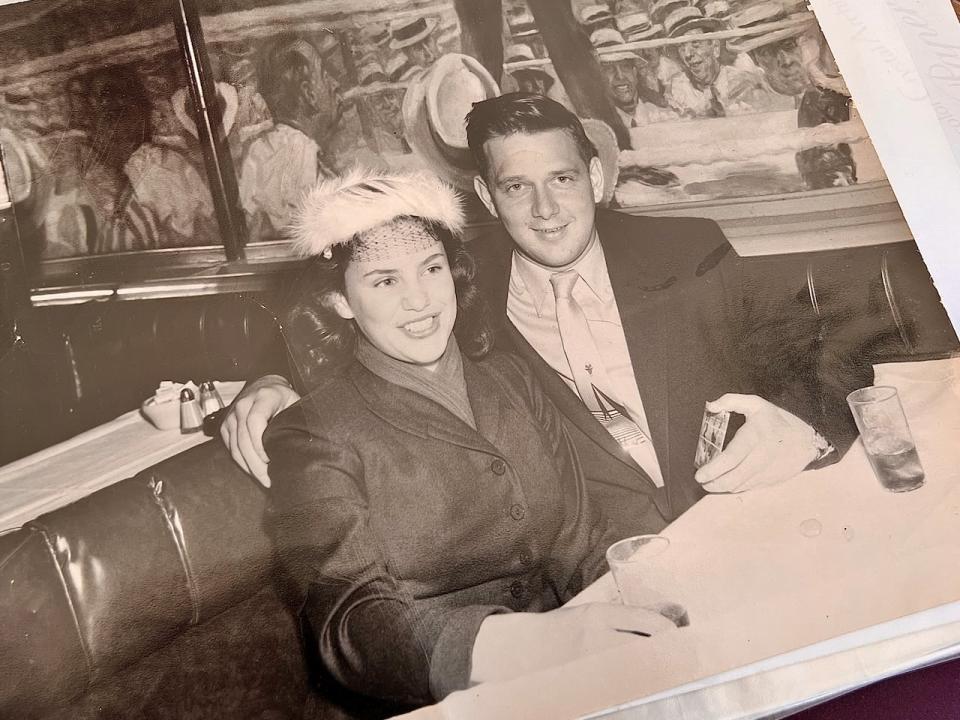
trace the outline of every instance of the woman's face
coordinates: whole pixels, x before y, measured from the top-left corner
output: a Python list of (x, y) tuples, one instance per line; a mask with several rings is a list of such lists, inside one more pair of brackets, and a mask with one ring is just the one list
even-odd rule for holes
[(442, 244), (437, 240), (432, 247), (388, 257), (381, 260), (351, 260), (344, 271), (345, 296), (337, 296), (333, 305), (341, 317), (354, 320), (367, 339), (377, 348), (394, 359), (434, 369), (443, 353), (453, 329), (457, 311), (455, 289), (447, 258)]

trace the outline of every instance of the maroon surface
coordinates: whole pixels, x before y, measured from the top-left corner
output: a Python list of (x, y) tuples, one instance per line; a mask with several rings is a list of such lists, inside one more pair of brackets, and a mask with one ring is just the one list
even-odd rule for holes
[(887, 679), (790, 716), (792, 720), (957, 720), (960, 716), (960, 659), (944, 663)]

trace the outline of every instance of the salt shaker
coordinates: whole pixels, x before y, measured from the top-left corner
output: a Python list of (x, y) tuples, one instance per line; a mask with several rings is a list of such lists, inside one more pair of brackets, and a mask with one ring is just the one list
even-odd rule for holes
[(200, 431), (202, 428), (202, 414), (200, 406), (191, 389), (185, 387), (180, 394), (180, 420), (181, 434), (188, 434)]

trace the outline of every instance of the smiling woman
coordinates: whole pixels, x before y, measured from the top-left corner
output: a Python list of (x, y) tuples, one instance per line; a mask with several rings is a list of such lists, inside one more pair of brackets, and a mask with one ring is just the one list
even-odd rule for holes
[(329, 367), (349, 363), (360, 346), (369, 346), (402, 362), (435, 369), (453, 332), (466, 355), (480, 358), (490, 349), (491, 341), (474, 284), (475, 268), (457, 233), (463, 222), (458, 200), (446, 186), (429, 174), (398, 175), (390, 178), (356, 172), (322, 184), (307, 200), (295, 226), (299, 252), (316, 256), (303, 276), (304, 290), (290, 312), (289, 325), (292, 352), (298, 369), (310, 386), (312, 377), (326, 375)]
[(493, 350), (473, 282), (473, 264), (459, 243), (462, 215), (453, 189), (426, 173), (384, 175), (354, 171), (343, 179), (324, 182), (309, 195), (295, 222), (295, 245), (316, 258), (306, 273), (307, 292), (287, 324), (293, 353), (313, 392), (272, 420), (263, 441), (270, 456), (271, 510), (267, 519), (283, 566), (296, 592), (292, 605), (299, 609), (320, 676), (372, 701), (407, 706), (432, 702), (473, 682), (509, 677), (521, 669), (563, 661), (593, 649), (635, 640), (672, 624), (656, 613), (601, 602), (587, 609), (559, 607), (605, 570), (604, 551), (614, 538), (611, 526), (590, 507), (579, 462), (556, 410), (520, 359)]

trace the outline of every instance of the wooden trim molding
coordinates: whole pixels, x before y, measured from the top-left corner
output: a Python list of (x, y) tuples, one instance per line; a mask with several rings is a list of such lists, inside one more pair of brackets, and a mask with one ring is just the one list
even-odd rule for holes
[[(635, 215), (708, 217), (718, 221), (740, 256), (772, 255), (820, 251), (907, 241), (913, 238), (889, 184), (884, 181), (848, 187), (744, 199), (704, 201), (621, 209)], [(294, 271), (302, 261), (294, 258), (289, 241), (250, 243), (246, 248), (246, 260), (227, 262), (220, 247), (169, 249), (43, 262), (41, 274), (30, 295), (33, 306), (70, 304), (109, 299), (141, 299), (257, 291), (264, 290), (277, 280), (278, 273)], [(495, 227), (497, 221), (489, 217), (472, 223), (466, 232), (469, 240)]]

